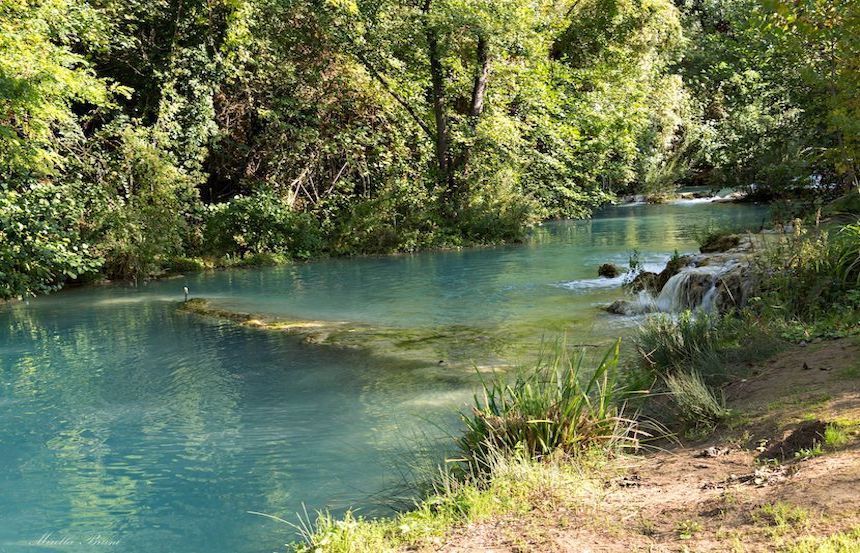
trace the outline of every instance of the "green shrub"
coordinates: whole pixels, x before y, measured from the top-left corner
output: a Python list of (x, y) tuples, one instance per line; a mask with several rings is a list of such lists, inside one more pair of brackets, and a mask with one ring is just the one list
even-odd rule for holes
[(75, 279), (87, 273), (94, 273), (101, 266), (101, 261), (92, 249), (81, 240), (77, 221), (82, 215), (82, 211), (71, 195), (63, 188), (50, 185), (35, 185), (19, 192), (8, 190), (0, 190), (0, 299), (31, 296), (56, 290), (68, 279)]
[(270, 253), (287, 255), (296, 258), (308, 258), (319, 253), (322, 248), (322, 238), (318, 222), (312, 215), (295, 211), (282, 198), (271, 192), (258, 192), (249, 196), (237, 196), (229, 202), (212, 206), (205, 226), (204, 237), (206, 248), (217, 255), (234, 254), (240, 255)]
[(471, 412), (462, 416), (467, 430), (459, 441), (459, 446), (472, 465), (480, 469), (495, 453), (524, 449), (529, 456), (538, 457), (557, 451), (573, 455), (595, 448), (607, 450), (638, 446), (638, 431), (636, 423), (624, 415), (617, 378), (620, 340), (604, 357), (593, 371), (588, 371), (584, 364), (584, 354), (571, 359), (561, 345), (557, 346), (547, 360), (540, 360), (536, 368), (516, 375), (510, 383), (500, 376), (483, 383), (483, 394), (475, 397)]
[(191, 272), (198, 272), (214, 268), (214, 264), (210, 261), (198, 258), (178, 256), (168, 259), (165, 263), (165, 269), (169, 271), (178, 273)]
[(151, 131), (120, 120), (96, 134), (92, 141), (92, 147), (76, 164), (75, 192), (68, 197), (79, 197), (86, 205), (87, 217), (82, 219), (83, 231), (88, 241), (94, 244), (105, 261), (101, 271), (110, 278), (127, 279), (141, 279), (158, 272), (164, 260), (182, 254), (187, 247), (192, 226), (188, 224), (188, 214), (199, 206), (198, 194), (192, 178), (174, 162), (170, 154), (159, 146)]

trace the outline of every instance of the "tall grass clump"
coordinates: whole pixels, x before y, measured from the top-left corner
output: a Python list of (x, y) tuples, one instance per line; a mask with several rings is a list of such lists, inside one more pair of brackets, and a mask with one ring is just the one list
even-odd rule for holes
[(664, 380), (675, 406), (676, 415), (688, 428), (696, 430), (711, 429), (728, 416), (729, 412), (726, 408), (721, 395), (717, 398), (717, 393), (706, 383), (697, 371), (693, 370), (688, 372), (679, 372), (667, 375)]
[(777, 349), (778, 342), (745, 313), (722, 317), (716, 314), (686, 311), (676, 316), (660, 314), (649, 318), (638, 331), (635, 341), (640, 363), (626, 375), (628, 388), (650, 389), (646, 407), (651, 415), (661, 419), (671, 416), (688, 430), (697, 434), (713, 428), (728, 415), (719, 387), (746, 370), (747, 363), (766, 357)]
[(721, 380), (726, 370), (724, 363), (726, 352), (731, 343), (731, 328), (717, 316), (704, 312), (686, 311), (675, 317), (661, 314), (649, 318), (639, 330), (635, 342), (642, 361), (641, 365), (645, 372), (654, 377), (662, 377), (675, 372), (696, 370), (709, 381)]
[(466, 431), (458, 441), (458, 445), (471, 464), (479, 469), (500, 452), (523, 450), (530, 456), (538, 458), (556, 452), (573, 455), (593, 449), (612, 450), (638, 447), (639, 429), (635, 420), (624, 415), (624, 403), (618, 380), (618, 367), (620, 344), (618, 340), (592, 371), (585, 367), (584, 354), (570, 358), (562, 344), (557, 344), (549, 354), (543, 356), (534, 369), (517, 374), (511, 382), (499, 376), (483, 383), (482, 393), (476, 395), (470, 412), (462, 416)]

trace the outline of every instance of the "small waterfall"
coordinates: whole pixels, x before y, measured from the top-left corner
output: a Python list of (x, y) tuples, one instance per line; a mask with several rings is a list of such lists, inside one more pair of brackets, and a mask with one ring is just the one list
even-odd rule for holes
[(674, 313), (689, 309), (694, 310), (713, 311), (716, 307), (716, 301), (718, 294), (718, 285), (720, 277), (738, 266), (737, 261), (724, 265), (697, 267), (692, 266), (683, 268), (676, 274), (669, 278), (656, 297), (646, 291), (639, 292), (635, 300), (624, 303), (619, 311), (629, 315), (656, 312)]

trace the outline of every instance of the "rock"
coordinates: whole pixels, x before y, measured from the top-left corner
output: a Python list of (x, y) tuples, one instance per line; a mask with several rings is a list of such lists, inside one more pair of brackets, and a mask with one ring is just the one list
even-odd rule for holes
[(743, 192), (737, 191), (722, 197), (718, 197), (713, 200), (714, 203), (732, 203), (744, 201), (746, 198), (747, 194)]
[(775, 459), (782, 460), (789, 460), (795, 457), (795, 455), (803, 450), (809, 450), (814, 448), (816, 444), (822, 444), (827, 426), (825, 421), (817, 420), (802, 422), (797, 428), (790, 433), (783, 439), (773, 444), (759, 455), (759, 460)]
[(758, 281), (753, 272), (748, 265), (739, 264), (718, 276), (715, 281), (715, 292), (714, 305), (719, 312), (723, 313), (744, 307), (750, 298), (754, 296), (758, 286)]
[(615, 278), (621, 274), (621, 271), (619, 267), (611, 263), (603, 263), (598, 269), (598, 275), (603, 277), (610, 278)]
[(605, 308), (606, 311), (613, 314), (623, 315), (627, 315), (630, 313), (632, 304), (629, 300), (617, 300)]
[(686, 256), (673, 256), (667, 263), (666, 267), (657, 275), (654, 284), (655, 290), (653, 290), (657, 295), (660, 292), (669, 280), (683, 269), (693, 264), (694, 260), (692, 256)]
[(741, 240), (741, 236), (734, 234), (715, 234), (709, 236), (701, 246), (699, 250), (703, 253), (725, 252), (739, 246)]
[[(656, 285), (658, 275), (655, 273), (646, 271), (642, 271), (629, 283), (626, 286), (634, 292), (646, 291), (649, 292), (654, 292)], [(658, 293), (661, 287), (656, 289)]]
[(695, 456), (698, 458), (712, 458), (717, 457), (731, 453), (731, 449), (727, 447), (720, 447), (712, 446), (700, 452)]
[(603, 309), (606, 311), (613, 314), (629, 316), (632, 315), (639, 315), (656, 311), (656, 307), (653, 303), (645, 302), (639, 302), (621, 299), (623, 300), (617, 300)]

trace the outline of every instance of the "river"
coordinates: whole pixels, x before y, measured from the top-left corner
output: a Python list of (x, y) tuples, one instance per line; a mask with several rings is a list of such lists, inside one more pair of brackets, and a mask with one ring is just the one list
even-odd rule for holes
[[(515, 362), (562, 332), (570, 341), (602, 343), (611, 336), (629, 333), (638, 320), (608, 315), (598, 308), (621, 295), (618, 280), (597, 279), (596, 267), (605, 261), (625, 265), (634, 249), (645, 264), (657, 268), (674, 252), (695, 251), (695, 231), (711, 224), (758, 228), (766, 214), (761, 206), (683, 202), (678, 204), (617, 206), (602, 210), (592, 220), (554, 222), (538, 227), (524, 245), (392, 256), (336, 259), (265, 269), (208, 272), (139, 286), (119, 285), (78, 288), (0, 308), (0, 552), (259, 553), (283, 550), (283, 544), (294, 539), (294, 529), (248, 511), (268, 513), (291, 520), (303, 509), (358, 507), (367, 513), (382, 513), (402, 491), (403, 469), (417, 446), (456, 426), (456, 410), (464, 406), (475, 387), (474, 367)], [(393, 351), (370, 342), (365, 349), (319, 346), (282, 333), (253, 330), (176, 311), (184, 286), (219, 306), (277, 317), (346, 322), (403, 330), (406, 339)]]

